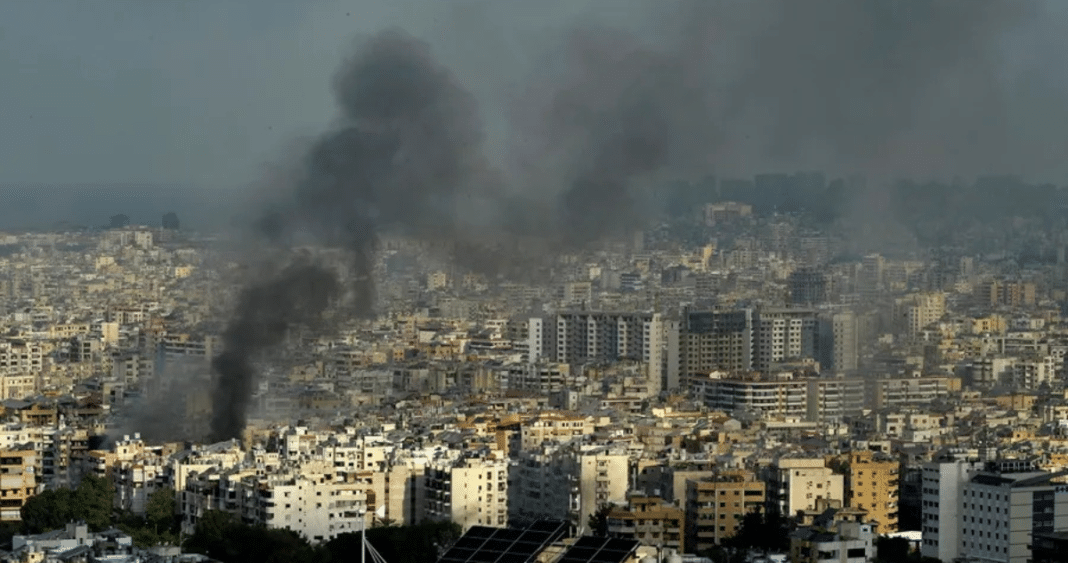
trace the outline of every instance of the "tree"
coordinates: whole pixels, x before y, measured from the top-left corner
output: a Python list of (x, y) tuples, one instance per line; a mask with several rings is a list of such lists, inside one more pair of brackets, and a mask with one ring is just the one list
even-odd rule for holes
[(587, 524), (591, 535), (598, 537), (606, 537), (608, 533), (608, 515), (612, 509), (611, 505), (606, 504), (601, 506), (598, 510), (589, 516)]
[(130, 219), (128, 215), (124, 214), (117, 214), (110, 217), (109, 227), (113, 229), (127, 227), (130, 223)]
[(76, 519), (83, 520), (88, 526), (90, 530), (96, 532), (105, 530), (111, 527), (112, 522), (114, 495), (114, 488), (109, 479), (90, 474), (84, 477), (71, 496), (71, 511)]
[(45, 491), (28, 499), (20, 510), (23, 532), (27, 534), (37, 534), (63, 527), (75, 517), (72, 511), (72, 493), (70, 489), (63, 488)]
[(162, 228), (169, 230), (179, 230), (180, 224), (177, 214), (174, 212), (169, 212), (164, 214), (162, 218)]
[[(431, 521), (416, 525), (369, 528), (366, 532), (367, 540), (389, 563), (419, 563), (438, 560), (442, 554), (442, 550), (453, 544), (462, 535), (462, 527), (452, 522), (439, 522)], [(325, 545), (330, 561), (356, 561), (361, 547), (360, 533), (343, 533)]]
[(222, 549), (223, 543), (227, 533), (227, 529), (233, 524), (233, 517), (228, 512), (213, 510), (208, 510), (200, 517), (196, 524), (194, 533), (187, 541), (185, 547), (194, 552), (203, 554), (213, 558), (219, 558), (218, 551)]
[(904, 538), (897, 538), (881, 537), (876, 540), (876, 558), (879, 563), (906, 563), (909, 559), (909, 554), (910, 548), (908, 540)]
[(725, 542), (725, 545), (738, 549), (753, 549), (765, 552), (787, 552), (790, 548), (790, 542), (789, 533), (790, 521), (778, 513), (773, 511), (765, 513), (759, 510), (746, 514), (736, 534)]
[(147, 500), (145, 521), (152, 526), (156, 533), (160, 533), (175, 530), (179, 525), (176, 516), (176, 504), (175, 495), (173, 490), (161, 488), (150, 494)]
[(230, 563), (306, 563), (329, 561), (329, 552), (324, 548), (314, 548), (296, 532), (283, 529), (269, 529), (263, 526), (252, 526), (241, 523), (228, 513), (220, 511), (207, 511), (197, 523), (194, 533), (185, 546), (188, 550), (206, 555), (211, 558)]

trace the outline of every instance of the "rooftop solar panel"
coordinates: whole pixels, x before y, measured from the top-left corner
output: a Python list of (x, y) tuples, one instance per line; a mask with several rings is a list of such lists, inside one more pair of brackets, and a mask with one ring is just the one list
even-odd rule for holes
[(525, 529), (507, 528), (503, 529), (475, 526), (468, 530), (439, 561), (439, 563), (529, 563), (535, 560), (538, 554), (550, 544), (562, 538), (567, 530), (567, 524), (562, 522), (540, 521)]

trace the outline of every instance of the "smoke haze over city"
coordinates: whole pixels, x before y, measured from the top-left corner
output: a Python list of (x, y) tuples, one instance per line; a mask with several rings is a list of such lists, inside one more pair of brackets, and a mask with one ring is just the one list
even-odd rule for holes
[[(1067, 47), (1068, 14), (1053, 2), (898, 0), (767, 0), (756, 2), (540, 2), (532, 19), (530, 3), (411, 3), (413, 17), (359, 3), (319, 2), (298, 10), (290, 3), (203, 5), (144, 5), (108, 20), (120, 4), (98, 3), (85, 19), (28, 4), (5, 5), (6, 22), (51, 20), (68, 41), (50, 46), (23, 36), (16, 26), (3, 36), (16, 70), (30, 64), (40, 70), (0, 99), (2, 128), (27, 132), (0, 145), (0, 182), (172, 182), (239, 190), (255, 235), (283, 256), (308, 243), (345, 250), (351, 284), (344, 291), (335, 268), (303, 255), (250, 283), (240, 297), (214, 366), (221, 375), (213, 431), (220, 439), (239, 435), (255, 379), (251, 358), (277, 344), (294, 325), (311, 324), (332, 304), (370, 315), (375, 292), (371, 279), (378, 239), (386, 232), (441, 245), (443, 259), (478, 270), (499, 270), (503, 255), (533, 239), (551, 249), (578, 248), (637, 229), (662, 210), (664, 182), (770, 171), (821, 170), (833, 175), (862, 174), (873, 178), (841, 213), (847, 226), (880, 222), (888, 206), (881, 182), (894, 178), (943, 179), (1007, 173), (1063, 185), (1068, 169), (1064, 74), (1055, 59)], [(79, 42), (94, 21), (143, 51), (99, 41), (75, 58)], [(870, 243), (883, 243), (896, 224), (887, 219)], [(284, 172), (256, 162), (286, 162)], [(487, 237), (506, 250), (484, 248)]]

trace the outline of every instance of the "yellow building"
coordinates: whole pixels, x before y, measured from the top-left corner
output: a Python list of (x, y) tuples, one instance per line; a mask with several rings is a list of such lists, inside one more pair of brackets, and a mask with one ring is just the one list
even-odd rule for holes
[(673, 549), (681, 553), (686, 551), (684, 532), (686, 528), (685, 523), (685, 513), (682, 509), (667, 503), (658, 497), (633, 496), (628, 499), (629, 509), (618, 507), (611, 509), (607, 516), (608, 534), (613, 537), (632, 538), (646, 545)]
[(970, 319), (970, 332), (977, 335), (986, 333), (1003, 334), (1007, 329), (1007, 324), (1005, 318), (999, 315), (990, 315), (982, 318), (974, 318)]
[(873, 451), (856, 451), (849, 454), (847, 474), (847, 498), (849, 507), (866, 511), (868, 515), (867, 521), (875, 522), (878, 526), (878, 533), (883, 534), (898, 532), (899, 463), (896, 459), (877, 457)]
[(692, 552), (699, 552), (712, 548), (735, 534), (747, 514), (764, 506), (766, 495), (765, 483), (749, 471), (731, 471), (695, 480), (689, 480), (686, 484), (686, 497), (687, 545)]
[(36, 461), (35, 451), (31, 450), (6, 450), (0, 451), (0, 521), (8, 522), (21, 520), (20, 510), (27, 500), (36, 493), (36, 484), (34, 468)]

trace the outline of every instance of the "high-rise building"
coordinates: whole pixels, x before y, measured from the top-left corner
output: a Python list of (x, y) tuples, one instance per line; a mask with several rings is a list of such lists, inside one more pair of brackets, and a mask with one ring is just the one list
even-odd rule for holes
[(858, 347), (858, 324), (856, 316), (850, 311), (822, 313), (819, 318), (819, 342), (817, 359), (822, 370), (827, 370), (839, 374), (849, 373), (857, 370), (859, 354)]
[(706, 374), (714, 370), (737, 371), (747, 371), (752, 369), (753, 336), (752, 325), (752, 311), (747, 309), (732, 310), (695, 311), (685, 310), (682, 315), (680, 333), (680, 371), (687, 376)]
[[(1031, 559), (1032, 538), (1036, 535), (1050, 533), (1068, 528), (1068, 487), (1053, 482), (1054, 478), (1064, 476), (1022, 467), (1006, 467), (999, 462), (994, 462), (963, 485), (960, 498), (961, 506), (958, 520), (961, 557), (971, 561), (985, 561), (1007, 563), (1028, 563)], [(950, 522), (939, 515), (939, 520), (945, 523)]]
[(848, 465), (847, 493), (849, 507), (867, 511), (866, 521), (875, 523), (879, 534), (897, 533), (898, 527), (899, 471), (900, 463), (895, 459), (877, 457), (873, 451), (854, 451), (849, 454)]
[(827, 295), (827, 279), (824, 273), (813, 268), (803, 267), (795, 270), (788, 276), (787, 282), (790, 294), (790, 300), (793, 305), (808, 306), (817, 305), (825, 302)]
[(816, 358), (818, 347), (818, 331), (816, 311), (808, 309), (760, 309), (753, 317), (753, 368), (763, 372), (771, 371), (774, 365), (784, 361)]
[(975, 473), (982, 469), (982, 462), (976, 460), (954, 459), (947, 459), (924, 464), (922, 471), (921, 503), (922, 509), (922, 532), (921, 554), (925, 557), (929, 557), (944, 561), (955, 561), (960, 555), (961, 540), (959, 534), (960, 528), (961, 492), (964, 484), (968, 482)]
[(864, 257), (861, 262), (861, 266), (857, 276), (857, 289), (860, 294), (867, 296), (874, 296), (883, 290), (884, 278), (885, 260), (881, 255), (873, 254)]

